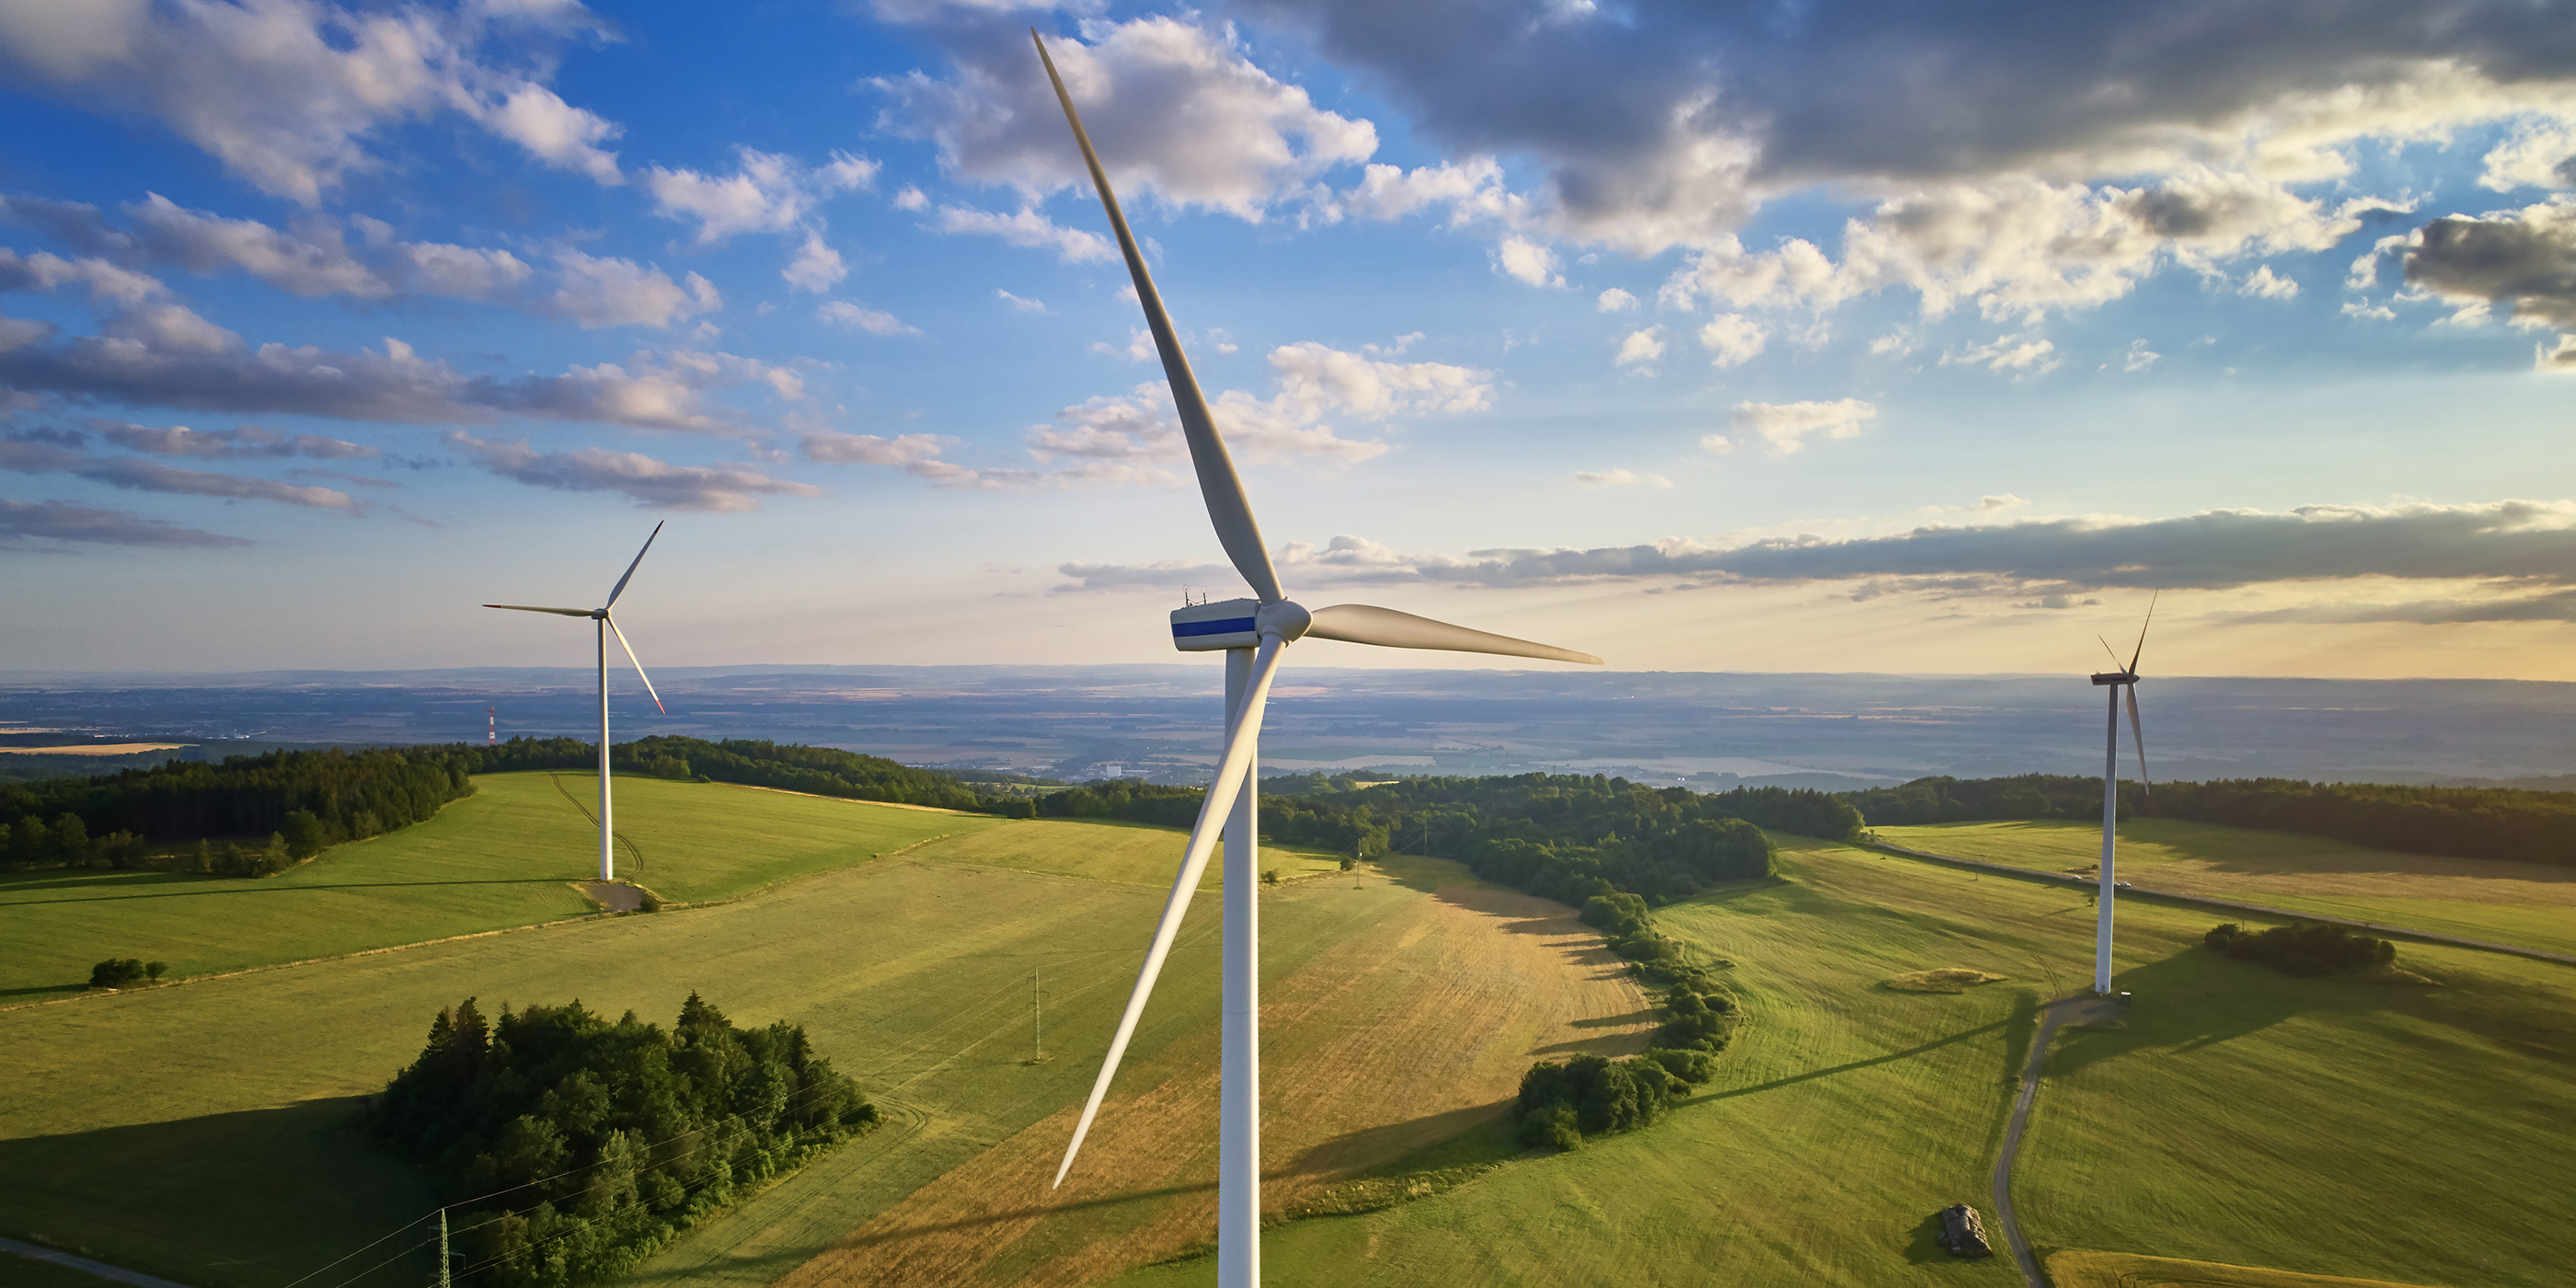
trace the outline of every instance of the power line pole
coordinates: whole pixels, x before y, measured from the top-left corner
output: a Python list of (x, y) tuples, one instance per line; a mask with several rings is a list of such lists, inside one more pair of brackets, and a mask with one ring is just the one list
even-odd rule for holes
[(1032, 970), (1033, 1008), (1033, 1063), (1042, 1062), (1044, 1058), (1042, 1035), (1042, 1003), (1043, 991), (1040, 985), (1041, 965)]
[(446, 1211), (443, 1206), (439, 1211), (439, 1262), (436, 1280), (437, 1288), (450, 1288), (450, 1271), (449, 1230)]

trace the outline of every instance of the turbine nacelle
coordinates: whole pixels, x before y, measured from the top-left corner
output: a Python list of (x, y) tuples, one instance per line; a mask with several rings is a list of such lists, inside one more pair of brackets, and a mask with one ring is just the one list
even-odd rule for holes
[(2137, 683), (2140, 677), (2137, 673), (2125, 672), (2099, 673), (2091, 675), (2091, 683), (2096, 686), (2125, 685)]
[(1258, 647), (1264, 637), (1274, 636), (1284, 642), (1293, 642), (1306, 634), (1314, 618), (1303, 606), (1284, 600), (1266, 605), (1249, 597), (1188, 606), (1170, 613), (1174, 646), (1180, 651), (1213, 651)]

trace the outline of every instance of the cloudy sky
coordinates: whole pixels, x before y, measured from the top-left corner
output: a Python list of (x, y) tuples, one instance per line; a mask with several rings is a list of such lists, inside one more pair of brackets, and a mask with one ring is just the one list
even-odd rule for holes
[[(1045, 31), (1133, 217), (1297, 599), (1381, 604), (1584, 649), (1634, 670), (2088, 671), (2160, 595), (2152, 672), (2576, 678), (2576, 12), (2531, 0), (2162, 5), (1246, 0), (1194, 8), (924, 0), (602, 7), (547, 0), (345, 4), (324, 0), (0, 0), (0, 570), (0, 668), (405, 667), (586, 662), (577, 623), (476, 609), (481, 601), (593, 605), (658, 520), (669, 524), (619, 614), (649, 664), (1160, 661), (1183, 593), (1231, 595), (1134, 302), (1026, 34)], [(1437, 656), (1308, 642), (1307, 665), (1436, 664)]]

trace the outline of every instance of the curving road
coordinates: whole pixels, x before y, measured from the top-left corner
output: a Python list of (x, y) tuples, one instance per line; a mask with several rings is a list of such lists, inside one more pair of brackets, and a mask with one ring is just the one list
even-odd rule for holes
[(1993, 1201), (1998, 1225), (2029, 1288), (2048, 1288), (2017, 1224), (2010, 1193), (2010, 1173), (2033, 1105), (2045, 1055), (2055, 1032), (2064, 1024), (2116, 1020), (2121, 1010), (2118, 1000), (2086, 994), (2054, 1001), (2046, 1007), (2044, 1021), (2033, 1039), (1993, 1177)]

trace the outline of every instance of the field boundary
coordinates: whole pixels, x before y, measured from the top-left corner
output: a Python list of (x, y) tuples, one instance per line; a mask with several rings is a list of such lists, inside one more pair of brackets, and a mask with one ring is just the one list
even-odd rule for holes
[[(2576, 956), (2492, 941), (2480, 940), (2319, 913), (2294, 910), (2213, 897), (2121, 884), (2120, 897), (2145, 897), (2171, 902), (2347, 926), (2415, 940), (2490, 951), (2561, 964), (2576, 965)], [(2015, 866), (1918, 850), (1884, 841), (1847, 842), (1862, 850), (1883, 851), (1903, 856), (2018, 877), (2082, 887), (2098, 886), (2098, 878)]]
[(144, 1274), (69, 1253), (0, 1236), (0, 1251), (26, 1259), (52, 1263), (108, 1280), (144, 1288), (187, 1288), (177, 1282)]

